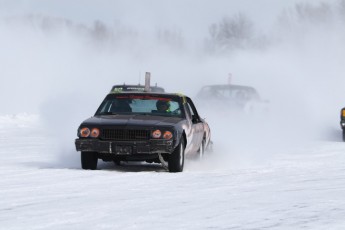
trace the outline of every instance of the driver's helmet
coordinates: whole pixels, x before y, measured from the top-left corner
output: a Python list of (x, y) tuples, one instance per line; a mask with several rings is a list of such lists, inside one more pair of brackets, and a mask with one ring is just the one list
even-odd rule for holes
[(156, 106), (158, 110), (164, 110), (168, 112), (169, 110), (170, 112), (170, 103), (169, 101), (159, 100), (156, 102)]

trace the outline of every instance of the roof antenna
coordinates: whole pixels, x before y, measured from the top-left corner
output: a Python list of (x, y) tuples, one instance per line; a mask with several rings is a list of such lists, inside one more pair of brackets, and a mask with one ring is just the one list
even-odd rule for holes
[(138, 85), (140, 86), (141, 78), (141, 71), (139, 71), (139, 81)]
[(150, 79), (151, 75), (150, 72), (146, 72), (145, 75), (145, 86), (144, 90), (145, 92), (149, 92), (150, 90)]

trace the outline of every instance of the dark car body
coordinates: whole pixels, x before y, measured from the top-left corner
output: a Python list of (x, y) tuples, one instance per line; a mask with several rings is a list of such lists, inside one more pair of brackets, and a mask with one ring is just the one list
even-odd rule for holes
[(340, 125), (342, 129), (343, 133), (342, 138), (343, 136), (343, 141), (345, 141), (345, 108), (342, 108), (340, 112)]
[(208, 106), (225, 108), (235, 110), (247, 111), (252, 110), (266, 110), (268, 102), (261, 99), (257, 91), (254, 87), (241, 85), (225, 84), (219, 85), (208, 85), (201, 88), (197, 95), (198, 101), (201, 101)]
[[(171, 172), (179, 172), (183, 170), (184, 160), (185, 154), (190, 154), (197, 153), (201, 156), (210, 143), (211, 133), (208, 125), (199, 115), (192, 101), (189, 97), (178, 94), (156, 93), (123, 92), (121, 93), (111, 93), (106, 96), (94, 116), (82, 122), (78, 130), (78, 137), (75, 141), (77, 151), (81, 151), (82, 168), (87, 169), (96, 169), (97, 165), (97, 159), (101, 159), (105, 161), (136, 161), (159, 162), (166, 165)], [(157, 111), (156, 105), (160, 101), (169, 102), (171, 111)], [(93, 131), (94, 133), (96, 137), (92, 137)]]
[[(145, 90), (145, 86), (143, 85), (128, 85), (124, 84), (122, 85), (115, 85), (111, 88), (110, 93), (115, 92), (134, 92), (134, 91), (139, 92), (144, 92)], [(163, 87), (155, 86), (149, 86), (150, 92), (165, 92), (165, 90)]]

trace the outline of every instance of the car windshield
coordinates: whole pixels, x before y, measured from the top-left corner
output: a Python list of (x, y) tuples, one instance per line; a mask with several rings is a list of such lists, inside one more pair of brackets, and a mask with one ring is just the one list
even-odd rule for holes
[(95, 115), (103, 115), (126, 114), (135, 114), (152, 115), (174, 117), (181, 117), (182, 115), (180, 103), (178, 100), (178, 97), (171, 97), (164, 95), (150, 95), (123, 94), (109, 94), (104, 100), (97, 111)]

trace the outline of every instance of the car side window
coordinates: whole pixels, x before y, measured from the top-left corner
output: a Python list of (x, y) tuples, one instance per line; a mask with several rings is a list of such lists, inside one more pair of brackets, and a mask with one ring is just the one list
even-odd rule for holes
[(187, 109), (190, 116), (193, 117), (194, 113), (192, 108), (190, 104), (188, 102), (187, 104)]
[(190, 119), (192, 119), (192, 114), (190, 106), (187, 102), (185, 106), (186, 110), (186, 116)]
[(101, 106), (101, 110), (98, 112), (102, 113), (109, 112), (109, 110), (113, 103), (113, 101), (109, 100), (105, 102), (103, 106)]
[(187, 106), (189, 111), (190, 109), (190, 112), (193, 123), (198, 123), (200, 120), (198, 114), (194, 105), (190, 98), (187, 98)]

